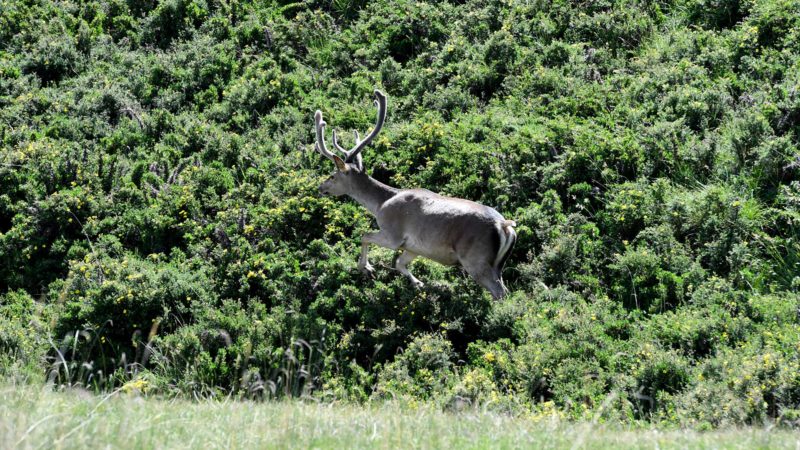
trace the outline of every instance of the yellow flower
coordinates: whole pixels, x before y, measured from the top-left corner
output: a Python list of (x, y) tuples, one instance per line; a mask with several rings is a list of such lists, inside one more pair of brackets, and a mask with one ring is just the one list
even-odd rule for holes
[(146, 392), (149, 386), (147, 381), (142, 379), (137, 379), (129, 382), (122, 386), (122, 390), (126, 393), (130, 393), (135, 391), (142, 392), (142, 393)]

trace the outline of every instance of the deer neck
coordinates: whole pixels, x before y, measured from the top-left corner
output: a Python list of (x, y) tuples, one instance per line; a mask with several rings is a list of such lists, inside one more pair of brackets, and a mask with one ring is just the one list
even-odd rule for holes
[(348, 195), (361, 205), (370, 211), (374, 216), (382, 204), (397, 193), (398, 189), (392, 187), (382, 183), (365, 174), (354, 179), (354, 189)]

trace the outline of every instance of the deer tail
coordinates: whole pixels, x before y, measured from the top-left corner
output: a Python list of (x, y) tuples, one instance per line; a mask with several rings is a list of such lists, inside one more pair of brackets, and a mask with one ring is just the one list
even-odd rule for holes
[(511, 252), (516, 241), (517, 236), (513, 228), (517, 224), (512, 220), (504, 220), (497, 223), (499, 224), (500, 246), (494, 262), (494, 267), (499, 273), (502, 269)]

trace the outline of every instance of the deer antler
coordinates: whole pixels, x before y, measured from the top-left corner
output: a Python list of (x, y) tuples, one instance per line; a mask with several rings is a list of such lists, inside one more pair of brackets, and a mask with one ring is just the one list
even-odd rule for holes
[[(339, 151), (345, 155), (345, 162), (350, 163), (355, 163), (359, 170), (363, 169), (363, 160), (360, 154), (355, 154), (354, 158), (353, 156), (355, 148), (349, 151), (345, 149), (338, 143), (337, 134), (335, 130), (333, 132), (333, 143), (335, 148)], [(361, 142), (360, 136), (358, 131), (354, 131), (355, 146), (358, 146)]]
[(376, 137), (381, 130), (385, 121), (386, 115), (386, 107), (387, 103), (386, 96), (381, 91), (376, 89), (374, 92), (376, 99), (374, 102), (378, 109), (377, 112), (377, 120), (375, 128), (366, 136), (364, 140), (360, 140), (357, 131), (356, 134), (356, 145), (351, 150), (346, 153), (348, 161), (349, 160), (356, 158), (365, 147), (370, 144), (372, 140)]
[[(355, 146), (350, 150), (344, 149), (338, 142), (337, 134), (335, 130), (333, 132), (333, 144), (336, 149), (345, 155), (344, 162), (349, 163), (354, 163), (359, 169), (363, 169), (363, 160), (360, 153), (377, 135), (381, 130), (385, 121), (386, 115), (386, 95), (375, 89), (374, 94), (376, 98), (374, 102), (377, 107), (377, 120), (375, 128), (368, 134), (364, 140), (361, 140), (358, 131), (354, 131), (355, 139)], [(315, 148), (319, 153), (335, 162), (335, 155), (330, 152), (327, 148), (324, 141), (324, 129), (326, 125), (322, 118), (322, 113), (318, 110), (315, 114), (315, 121), (317, 142)]]
[(315, 150), (327, 158), (336, 163), (335, 159), (337, 157), (327, 149), (324, 138), (324, 129), (326, 125), (323, 119), (321, 110), (317, 110), (314, 117), (315, 119), (315, 127), (316, 135)]
[(332, 135), (333, 133), (333, 143), (335, 148), (339, 151), (346, 155), (347, 155), (348, 151), (343, 148), (338, 142), (336, 130), (333, 130)]

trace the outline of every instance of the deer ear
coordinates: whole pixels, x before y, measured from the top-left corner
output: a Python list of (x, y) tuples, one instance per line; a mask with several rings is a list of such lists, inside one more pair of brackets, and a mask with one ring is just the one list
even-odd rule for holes
[(345, 172), (349, 169), (345, 162), (338, 156), (337, 155), (333, 155), (333, 160), (336, 165), (338, 170), (344, 172)]

